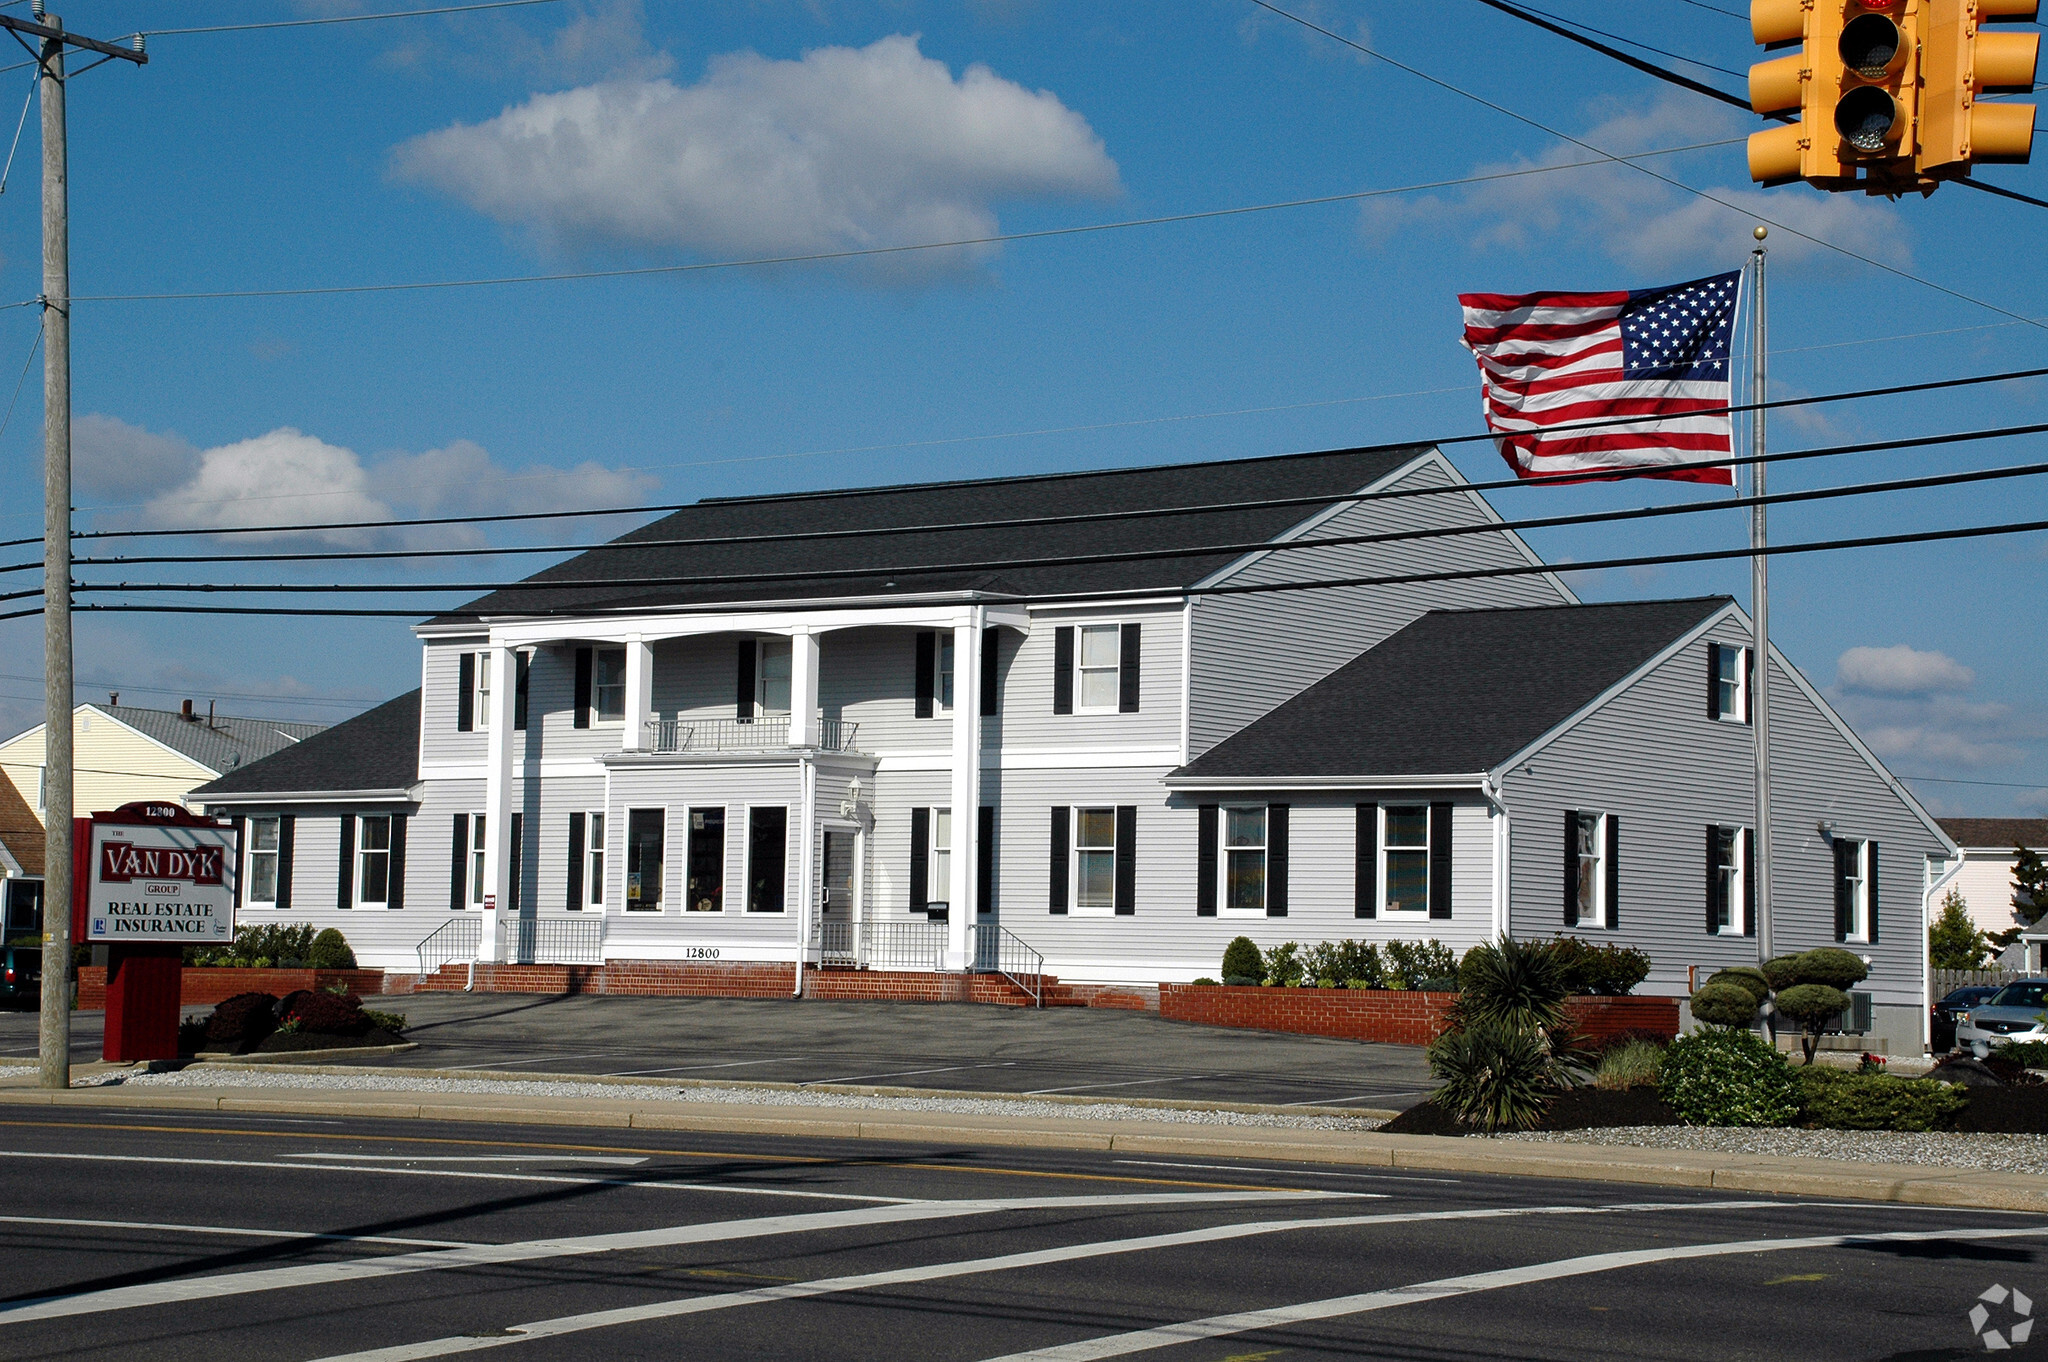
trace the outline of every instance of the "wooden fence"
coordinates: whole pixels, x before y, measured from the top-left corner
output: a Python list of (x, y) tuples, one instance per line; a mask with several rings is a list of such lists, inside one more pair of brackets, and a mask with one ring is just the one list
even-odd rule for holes
[(2021, 971), (1995, 967), (1986, 969), (1965, 970), (1936, 968), (1929, 971), (1930, 1002), (1939, 1000), (1955, 989), (1973, 986), (1997, 987), (2023, 976)]

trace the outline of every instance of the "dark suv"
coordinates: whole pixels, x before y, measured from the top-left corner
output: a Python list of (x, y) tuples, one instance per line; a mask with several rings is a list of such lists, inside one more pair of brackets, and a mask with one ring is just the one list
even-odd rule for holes
[(39, 946), (0, 946), (0, 1004), (34, 1006), (39, 999), (42, 950)]

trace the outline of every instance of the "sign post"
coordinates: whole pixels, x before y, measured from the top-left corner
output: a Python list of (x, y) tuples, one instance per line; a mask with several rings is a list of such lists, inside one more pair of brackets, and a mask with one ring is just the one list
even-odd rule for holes
[(173, 803), (132, 803), (91, 820), (81, 941), (109, 945), (104, 1060), (118, 1062), (176, 1058), (183, 947), (227, 943), (233, 936), (235, 884), (239, 863), (237, 833), (231, 821), (200, 817)]

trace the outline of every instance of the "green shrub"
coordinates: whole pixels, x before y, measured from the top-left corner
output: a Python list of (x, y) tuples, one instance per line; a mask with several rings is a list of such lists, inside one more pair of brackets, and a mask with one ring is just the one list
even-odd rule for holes
[(1760, 1001), (1741, 985), (1733, 982), (1710, 982), (1692, 995), (1690, 1004), (1694, 1019), (1705, 1024), (1723, 1027), (1748, 1028), (1754, 1020)]
[(1822, 947), (1804, 952), (1795, 958), (1796, 983), (1818, 985), (1844, 990), (1868, 977), (1868, 967), (1858, 955), (1837, 947)]
[(1658, 1080), (1659, 1095), (1686, 1123), (1709, 1126), (1783, 1126), (1798, 1118), (1799, 1108), (1792, 1072), (1781, 1055), (1753, 1031), (1707, 1028), (1674, 1040), (1665, 1050)]
[(1206, 976), (1197, 978), (1192, 981), (1192, 986), (1218, 986), (1218, 980)]
[(1766, 976), (1768, 982), (1774, 991), (1789, 987), (1798, 982), (1797, 963), (1800, 957), (1796, 954), (1775, 957), (1762, 965), (1761, 970)]
[(1927, 1079), (1907, 1079), (1877, 1073), (1864, 1074), (1823, 1067), (1807, 1067), (1796, 1075), (1801, 1124), (1812, 1127), (1857, 1130), (1926, 1131), (1940, 1128), (1969, 1102), (1964, 1087)]
[(407, 1023), (404, 1014), (365, 1008), (362, 1013), (376, 1027), (395, 1035), (404, 1032)]
[(1851, 1000), (1841, 989), (1821, 983), (1799, 983), (1777, 992), (1775, 1003), (1778, 1013), (1799, 1024), (1804, 1061), (1811, 1066), (1822, 1030), (1850, 1006)]
[(1567, 978), (1564, 958), (1548, 945), (1527, 943), (1505, 938), (1476, 946), (1468, 951), (1458, 971), (1459, 996), (1456, 1023), (1471, 1026), (1494, 1021), (1515, 1030), (1547, 1034), (1564, 1024)]
[(1569, 1083), (1569, 1076), (1541, 1035), (1488, 1019), (1440, 1036), (1427, 1051), (1432, 1075), (1443, 1084), (1431, 1099), (1462, 1124), (1486, 1131), (1530, 1129), (1541, 1120), (1554, 1093)]
[(1751, 966), (1720, 969), (1706, 980), (1706, 985), (1731, 984), (1745, 990), (1752, 996), (1755, 1007), (1760, 1007), (1769, 996), (1771, 989), (1770, 981), (1761, 969)]
[(1249, 937), (1240, 935), (1232, 940), (1225, 949), (1221, 963), (1220, 972), (1227, 980), (1235, 977), (1262, 978), (1264, 973), (1263, 959), (1258, 947)]
[(1334, 977), (1350, 987), (1385, 988), (1385, 970), (1378, 947), (1375, 943), (1347, 940), (1337, 943), (1338, 971)]
[(1593, 1076), (1593, 1086), (1607, 1091), (1656, 1086), (1664, 1057), (1664, 1046), (1642, 1039), (1632, 1039), (1607, 1051), (1600, 1059)]
[(1341, 964), (1337, 943), (1325, 941), (1310, 946), (1301, 952), (1304, 979), (1318, 984), (1325, 979), (1335, 980), (1339, 975)]
[(1593, 943), (1576, 937), (1558, 936), (1545, 945), (1557, 958), (1564, 973), (1568, 992), (1577, 995), (1626, 996), (1647, 977), (1652, 965), (1650, 957), (1642, 951), (1609, 943)]
[(356, 959), (344, 935), (337, 929), (329, 928), (321, 931), (312, 939), (307, 951), (307, 961), (310, 968), (332, 970), (353, 969), (357, 967)]
[(1993, 1053), (1996, 1057), (2017, 1063), (2025, 1068), (2048, 1069), (2048, 1041), (2030, 1041), (2026, 1042), (2006, 1042), (1996, 1047)]
[(1411, 990), (1420, 989), (1428, 982), (1456, 978), (1458, 971), (1457, 957), (1449, 947), (1433, 938), (1422, 942), (1391, 941), (1385, 945), (1387, 987)]
[(1297, 943), (1290, 941), (1264, 951), (1262, 966), (1263, 978), (1266, 986), (1299, 986), (1305, 969)]

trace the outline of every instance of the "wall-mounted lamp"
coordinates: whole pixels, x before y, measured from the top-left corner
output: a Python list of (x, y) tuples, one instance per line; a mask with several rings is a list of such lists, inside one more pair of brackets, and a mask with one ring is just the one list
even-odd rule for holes
[(1830, 820), (1823, 819), (1816, 822), (1816, 831), (1824, 838), (1831, 839), (1836, 829), (1836, 823)]

